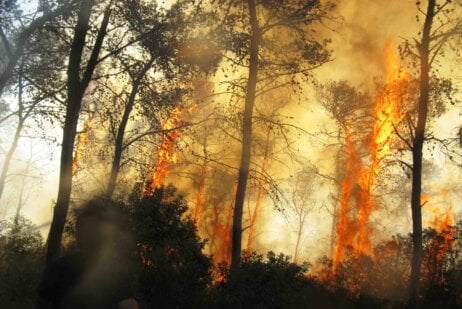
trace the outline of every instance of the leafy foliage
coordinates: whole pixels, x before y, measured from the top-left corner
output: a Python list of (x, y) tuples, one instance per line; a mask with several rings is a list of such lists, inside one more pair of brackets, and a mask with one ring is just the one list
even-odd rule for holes
[(31, 222), (23, 217), (18, 216), (17, 218), (6, 221), (2, 221), (0, 227), (0, 307), (5, 308), (17, 308), (32, 307), (35, 298), (38, 281), (43, 265), (42, 252), (43, 254), (43, 241), (40, 234)]
[(280, 255), (268, 251), (266, 258), (255, 253), (243, 255), (240, 267), (230, 278), (228, 268), (223, 267), (222, 271), (223, 281), (211, 289), (206, 308), (325, 308), (343, 306), (350, 304), (350, 300), (334, 295), (307, 275), (308, 264), (301, 265), (290, 262), (290, 257), (281, 253)]

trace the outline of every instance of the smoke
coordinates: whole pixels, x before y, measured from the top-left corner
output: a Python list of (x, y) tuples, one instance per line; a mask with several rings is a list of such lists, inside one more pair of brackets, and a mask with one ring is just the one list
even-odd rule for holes
[[(199, 228), (202, 236), (209, 239), (208, 248), (213, 253), (220, 245), (221, 239), (213, 234), (225, 224), (228, 211), (233, 202), (233, 190), (240, 158), (240, 148), (238, 130), (240, 125), (238, 117), (242, 109), (241, 102), (228, 95), (220, 95), (198, 103), (187, 121), (194, 122), (210, 116), (210, 121), (182, 133), (175, 148), (178, 153), (178, 162), (170, 170), (165, 182), (171, 182), (186, 194), (193, 214), (198, 190), (200, 167), (205, 159), (209, 160), (204, 192), (202, 219)], [(334, 14), (343, 17), (342, 21), (334, 25), (334, 32), (323, 28), (322, 35), (332, 37), (333, 60), (315, 71), (316, 80), (320, 84), (333, 80), (347, 80), (352, 84), (372, 91), (374, 78), (385, 76), (384, 47), (387, 40), (392, 39), (395, 48), (405, 39), (417, 35), (419, 24), (415, 19), (416, 9), (413, 1), (353, 1), (339, 1)], [(315, 165), (318, 173), (330, 176), (336, 174), (338, 146), (326, 147), (323, 133), (337, 131), (336, 124), (318, 102), (313, 87), (303, 85), (303, 93), (295, 95), (284, 88), (257, 103), (257, 115), (263, 115), (282, 104), (280, 112), (287, 124), (300, 127), (304, 133), (297, 131), (291, 133), (290, 149), (299, 162), (295, 162), (287, 155), (279, 155), (269, 166), (266, 173), (281, 184), (304, 165)], [(293, 255), (295, 247), (294, 229), (289, 222), (293, 216), (288, 208), (287, 200), (290, 196), (290, 185), (280, 186), (283, 196), (279, 201), (270, 197), (272, 187), (267, 185), (256, 226), (254, 248), (261, 253), (269, 250), (280, 251)], [(319, 187), (312, 197), (316, 206), (308, 215), (304, 239), (299, 260), (313, 260), (324, 254), (330, 254), (332, 212), (335, 207), (338, 188), (333, 182)], [(59, 157), (59, 147), (44, 144), (50, 163), (40, 166), (43, 176), (40, 182), (31, 179), (28, 185), (39, 192), (28, 199), (23, 208), (23, 214), (39, 224), (50, 221), (52, 213), (52, 202), (57, 193)], [(399, 169), (399, 175), (402, 186), (396, 185), (394, 192), (377, 202), (391, 204), (371, 216), (377, 238), (386, 237), (397, 232), (406, 233), (410, 232), (409, 206), (402, 197), (408, 195), (409, 179)], [(103, 155), (95, 154), (92, 160), (83, 160), (87, 170), (83, 168), (76, 175), (79, 199), (85, 199), (104, 190), (110, 155), (102, 151)], [(429, 183), (438, 183), (437, 193), (459, 182), (459, 174), (442, 154), (438, 153), (431, 158), (441, 172), (428, 175)], [(453, 127), (462, 120), (459, 114), (450, 109), (434, 126), (435, 136), (441, 137), (454, 136)], [(120, 191), (125, 198), (134, 182), (141, 180), (137, 169), (128, 167), (123, 170)], [(224, 80), (231, 80), (233, 73), (219, 71), (214, 77), (207, 81), (213, 85), (213, 93), (225, 92)], [(247, 214), (252, 213), (257, 195), (258, 181), (250, 180), (246, 204)], [(147, 146), (141, 146), (129, 154), (133, 160), (149, 160), (154, 138), (149, 141), (150, 151)], [(255, 176), (261, 164), (261, 148), (254, 155), (253, 167)], [(456, 187), (446, 198), (454, 205), (460, 205)], [(11, 197), (7, 206), (2, 198), (2, 209), (7, 209), (10, 216), (16, 197)], [(273, 138), (275, 152), (282, 151), (286, 145)], [(27, 148), (18, 149), (18, 156), (27, 157)], [(260, 136), (264, 130), (256, 124), (256, 137)], [(9, 190), (15, 194), (17, 186), (8, 184)], [(106, 133), (101, 133), (100, 140), (107, 139)], [(247, 239), (247, 229), (243, 236), (243, 245)], [(275, 206), (286, 210), (280, 213)], [(454, 206), (456, 214), (461, 206)], [(244, 221), (248, 224), (248, 215)]]
[(317, 78), (322, 82), (329, 80), (340, 80), (345, 79), (356, 85), (370, 82), (376, 76), (384, 73), (383, 58), (384, 43), (388, 37), (399, 44), (405, 38), (409, 38), (417, 34), (419, 25), (415, 20), (416, 8), (414, 2), (388, 1), (366, 1), (354, 0), (352, 1), (338, 1), (336, 8), (332, 15), (342, 18), (337, 20), (332, 26), (335, 32), (324, 29), (323, 34), (331, 38), (332, 42), (330, 48), (333, 52), (333, 61), (322, 67), (317, 71)]

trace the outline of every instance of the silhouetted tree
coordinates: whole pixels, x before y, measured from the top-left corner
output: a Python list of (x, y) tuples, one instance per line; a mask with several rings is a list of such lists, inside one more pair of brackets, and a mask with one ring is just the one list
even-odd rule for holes
[(74, 31), (72, 42), (69, 54), (69, 60), (67, 74), (67, 100), (61, 149), (60, 172), (60, 177), (57, 200), (54, 209), (52, 222), (48, 236), (47, 243), (47, 251), (46, 260), (48, 265), (59, 256), (62, 235), (68, 211), (72, 186), (72, 170), (74, 143), (76, 132), (82, 101), (85, 91), (91, 80), (94, 71), (96, 67), (108, 24), (111, 11), (110, 5), (105, 9), (103, 19), (97, 33), (94, 45), (88, 58), (84, 51), (86, 44), (86, 38), (89, 31), (90, 16), (95, 3), (93, 0), (82, 0), (78, 12), (78, 16)]
[[(16, 1), (3, 1), (0, 5), (0, 45), (5, 53), (0, 59), (3, 64), (1, 68), (0, 79), (0, 98), (2, 95), (5, 87), (13, 75), (16, 67), (19, 61), (27, 49), (27, 44), (33, 34), (42, 28), (49, 22), (62, 15), (67, 14), (72, 11), (76, 1), (71, 0), (69, 1), (50, 1), (45, 5), (37, 5), (35, 14), (28, 15), (24, 14), (22, 10), (18, 8)], [(29, 16), (34, 16), (31, 20)]]
[(425, 11), (420, 8), (420, 2), (417, 2), (419, 11), (423, 16), (424, 22), (420, 33), (421, 37), (413, 42), (406, 41), (404, 45), (403, 54), (417, 63), (416, 68), (418, 72), (419, 84), (418, 98), (415, 107), (416, 121), (410, 126), (411, 134), (411, 139), (408, 143), (412, 152), (412, 185), (411, 200), (413, 247), (410, 282), (410, 307), (418, 306), (420, 299), (420, 283), (423, 251), (422, 246), (422, 204), (421, 200), (422, 186), (422, 163), (424, 143), (428, 134), (427, 130), (430, 102), (435, 101), (431, 85), (431, 75), (436, 75), (435, 66), (441, 56), (445, 56), (450, 41), (456, 37), (460, 37), (462, 33), (462, 18), (460, 18), (460, 7), (452, 1), (448, 0), (441, 1), (429, 0)]
[(236, 269), (240, 264), (242, 236), (242, 225), (243, 207), (250, 167), (252, 136), (252, 123), (255, 101), (258, 96), (266, 92), (292, 84), (297, 85), (297, 76), (311, 77), (311, 71), (329, 60), (329, 53), (325, 48), (325, 44), (318, 42), (319, 38), (312, 35), (313, 25), (328, 17), (329, 5), (325, 5), (318, 1), (290, 1), (282, 3), (278, 1), (264, 1), (248, 0), (244, 4), (226, 0), (220, 0), (212, 3), (219, 4), (222, 8), (220, 17), (223, 22), (218, 32), (223, 47), (232, 52), (235, 57), (230, 62), (231, 67), (245, 69), (248, 75), (230, 82), (230, 89), (244, 92), (245, 100), (241, 123), (242, 146), (236, 198), (234, 209), (232, 237), (232, 259), (231, 268)]
[(211, 281), (211, 259), (202, 253), (204, 242), (198, 237), (194, 221), (184, 216), (188, 207), (183, 197), (179, 195), (174, 187), (169, 186), (160, 188), (154, 191), (153, 195), (140, 197), (138, 193), (132, 194), (129, 202), (132, 227), (137, 247), (138, 265), (138, 289), (143, 299), (153, 307), (172, 308), (181, 308), (200, 307), (204, 296), (205, 289)]
[(0, 221), (0, 307), (7, 308), (32, 307), (36, 296), (36, 290), (43, 265), (43, 240), (39, 232), (33, 224), (28, 220), (21, 216), (17, 216), (11, 220)]

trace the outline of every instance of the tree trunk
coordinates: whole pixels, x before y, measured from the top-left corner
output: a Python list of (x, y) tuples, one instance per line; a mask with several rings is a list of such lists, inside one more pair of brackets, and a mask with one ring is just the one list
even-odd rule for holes
[(269, 152), (269, 146), (270, 136), (271, 130), (269, 129), (267, 133), (265, 147), (265, 151), (263, 159), (260, 177), (259, 182), (259, 189), (255, 206), (253, 214), (251, 217), (249, 231), (247, 246), (247, 253), (251, 255), (252, 248), (255, 229), (256, 219), (259, 214), (262, 201), (264, 194), (264, 188), (266, 172), (268, 160)]
[(248, 0), (249, 11), (251, 27), (249, 72), (245, 102), (245, 107), (243, 119), (243, 139), (241, 161), (239, 172), (236, 198), (233, 217), (232, 240), (231, 273), (237, 271), (240, 265), (242, 238), (242, 224), (243, 208), (249, 171), (251, 154), (252, 128), (252, 118), (255, 99), (258, 70), (258, 57), (260, 38), (260, 33), (257, 16), (255, 0)]
[(115, 142), (114, 155), (112, 164), (111, 171), (106, 191), (106, 196), (110, 198), (113, 194), (116, 185), (118, 174), (120, 170), (121, 159), (124, 148), (123, 144), (125, 131), (127, 126), (130, 114), (133, 108), (140, 84), (148, 70), (150, 69), (154, 61), (152, 58), (143, 68), (142, 70), (133, 82), (131, 92), (127, 101), (121, 121), (119, 125)]
[(427, 10), (422, 36), (419, 48), (420, 60), (420, 92), (418, 104), (418, 118), (414, 136), (412, 152), (413, 161), (411, 205), (412, 213), (413, 231), (412, 235), (413, 247), (410, 282), (410, 306), (414, 308), (419, 306), (420, 282), (422, 258), (423, 251), (422, 244), (422, 224), (421, 201), (422, 171), (422, 152), (425, 135), (425, 130), (427, 118), (429, 98), (429, 73), (430, 69), (429, 58), (430, 33), (434, 15), (435, 0), (429, 0)]
[(305, 223), (306, 215), (302, 210), (299, 215), (297, 236), (296, 239), (296, 243), (294, 253), (293, 263), (298, 263), (298, 257), (299, 259), (301, 240), (303, 231)]
[(85, 45), (85, 39), (88, 31), (91, 12), (95, 0), (83, 0), (79, 10), (77, 23), (71, 47), (67, 75), (67, 102), (61, 150), (60, 177), (57, 201), (53, 213), (53, 217), (47, 241), (46, 264), (50, 265), (59, 255), (62, 237), (69, 206), (72, 184), (72, 170), (74, 143), (79, 115), (83, 96), (92, 76), (97, 63), (97, 60), (107, 28), (110, 12), (108, 8), (105, 12), (103, 20), (101, 25), (85, 71), (81, 81), (80, 74), (83, 50)]

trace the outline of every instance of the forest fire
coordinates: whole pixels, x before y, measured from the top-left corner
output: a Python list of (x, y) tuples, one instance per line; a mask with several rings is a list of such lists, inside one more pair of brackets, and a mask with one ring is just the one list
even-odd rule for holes
[[(344, 126), (347, 154), (346, 173), (342, 183), (340, 206), (336, 232), (337, 236), (333, 267), (335, 273), (339, 264), (344, 258), (347, 250), (351, 248), (353, 254), (357, 256), (364, 254), (372, 256), (371, 230), (369, 226), (369, 219), (376, 206), (373, 196), (374, 185), (383, 168), (383, 163), (391, 153), (391, 143), (394, 137), (395, 128), (403, 118), (403, 102), (408, 94), (403, 93), (403, 84), (410, 79), (409, 74), (401, 70), (398, 57), (395, 52), (391, 41), (387, 41), (385, 51), (386, 78), (385, 83), (385, 88), (376, 99), (373, 114), (373, 126), (370, 134), (365, 141), (356, 142), (353, 138), (349, 125)], [(361, 147), (363, 144), (367, 145), (367, 160), (361, 156), (357, 147)]]
[(75, 175), (80, 161), (83, 154), (83, 150), (88, 136), (88, 132), (90, 131), (93, 120), (94, 119), (90, 117), (84, 124), (83, 130), (82, 131), (78, 133), (77, 143), (76, 145), (74, 157), (72, 165), (72, 173), (73, 177)]
[(353, 238), (356, 233), (355, 231), (356, 227), (352, 219), (350, 219), (350, 213), (352, 210), (353, 205), (351, 204), (350, 199), (353, 193), (355, 179), (357, 179), (360, 166), (358, 164), (359, 158), (356, 152), (354, 143), (348, 126), (345, 127), (347, 155), (346, 172), (345, 177), (342, 183), (342, 190), (340, 202), (340, 207), (338, 215), (338, 219), (336, 229), (336, 233), (337, 237), (335, 250), (333, 258), (333, 264), (334, 272), (337, 271), (338, 264), (342, 261), (349, 246), (353, 246)]
[(255, 0), (185, 1), (119, 0), (31, 1), (0, 1), (0, 308), (52, 307), (55, 303), (64, 308), (344, 308), (462, 308), (462, 114), (460, 76), (462, 29), (462, 1), (440, 0), (414, 1), (273, 1)]
[(165, 131), (161, 144), (157, 153), (157, 162), (154, 168), (148, 171), (148, 179), (146, 182), (144, 193), (146, 195), (152, 195), (154, 190), (162, 186), (167, 175), (168, 171), (168, 167), (176, 162), (175, 146), (175, 142), (179, 135), (179, 131), (177, 128), (179, 125), (182, 111), (179, 107), (175, 107), (170, 114), (170, 116), (161, 128)]
[(231, 224), (232, 220), (233, 208), (237, 190), (237, 184), (235, 184), (233, 191), (233, 198), (228, 206), (224, 222), (223, 224), (217, 223), (214, 227), (214, 233), (221, 241), (218, 247), (215, 251), (214, 255), (214, 259), (216, 263), (220, 263), (225, 262), (229, 267), (231, 260)]
[(443, 277), (441, 268), (445, 261), (450, 250), (454, 247), (456, 235), (454, 227), (455, 225), (455, 216), (452, 203), (445, 202), (450, 191), (444, 188), (438, 195), (428, 197), (427, 202), (424, 207), (428, 212), (428, 218), (426, 224), (436, 232), (439, 236), (432, 239), (427, 248), (428, 253), (427, 264), (431, 264), (424, 269), (433, 270), (432, 274), (427, 274), (427, 276), (433, 276), (437, 282), (441, 282)]

